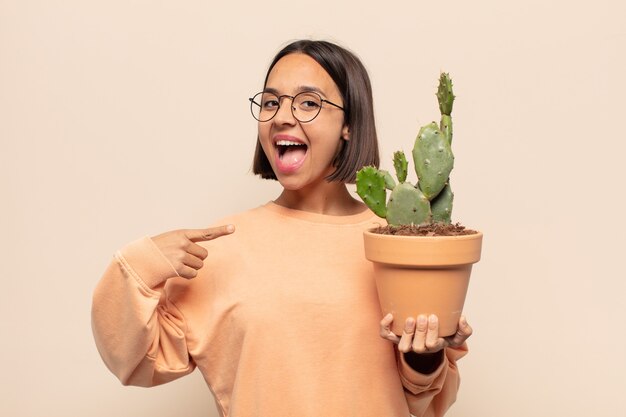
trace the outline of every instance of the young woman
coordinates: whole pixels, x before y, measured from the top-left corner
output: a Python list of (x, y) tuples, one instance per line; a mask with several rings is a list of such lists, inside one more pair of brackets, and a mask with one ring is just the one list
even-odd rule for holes
[(439, 339), (437, 317), (406, 318), (404, 333), (400, 338), (389, 331), (393, 316), (381, 317), (371, 266), (362, 253), (362, 231), (381, 221), (360, 202), (351, 197), (345, 184), (354, 181), (357, 170), (366, 165), (379, 165), (370, 82), (362, 63), (351, 52), (329, 42), (304, 40), (291, 43), (277, 54), (268, 71), (262, 92), (250, 98), (253, 116), (258, 120), (258, 137), (254, 165), (255, 175), (278, 180), (284, 189), (275, 201), (223, 220), (222, 226), (197, 230), (178, 230), (140, 239), (119, 250), (94, 292), (92, 319), (97, 346), (108, 368), (125, 384), (153, 387), (200, 369), (223, 417), (278, 416), (432, 416), (442, 416), (455, 399), (460, 381), (455, 361), (466, 353), (465, 342), (472, 330), (462, 318), (456, 336)]

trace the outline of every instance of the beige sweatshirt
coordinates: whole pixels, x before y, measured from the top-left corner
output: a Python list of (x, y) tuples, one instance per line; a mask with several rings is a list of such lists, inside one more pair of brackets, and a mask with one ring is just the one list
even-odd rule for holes
[(213, 241), (200, 243), (210, 252), (197, 277), (191, 280), (180, 278), (150, 238), (146, 237), (131, 243), (118, 251), (95, 290), (92, 309), (92, 325), (97, 346), (107, 367), (125, 384), (144, 386), (158, 385), (188, 374), (197, 367), (203, 375), (223, 416), (235, 417), (320, 416), (388, 417), (399, 416), (441, 416), (454, 401), (460, 382), (455, 360), (465, 355), (466, 349), (447, 349), (442, 365), (432, 374), (419, 374), (408, 366), (393, 344), (379, 337), (379, 323), (382, 318), (370, 264), (363, 256), (362, 231), (381, 221), (369, 211), (349, 216), (330, 216), (288, 209), (271, 203), (223, 220), (219, 224), (234, 223), (237, 232)]

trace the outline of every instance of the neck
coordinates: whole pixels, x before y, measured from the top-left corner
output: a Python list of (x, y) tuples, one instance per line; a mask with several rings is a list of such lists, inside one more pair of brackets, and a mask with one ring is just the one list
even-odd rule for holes
[(345, 184), (336, 182), (330, 183), (325, 181), (308, 189), (290, 190), (284, 189), (280, 196), (275, 201), (276, 204), (292, 209), (322, 214), (335, 215), (339, 216), (346, 215), (358, 214), (366, 209), (365, 205), (352, 197)]

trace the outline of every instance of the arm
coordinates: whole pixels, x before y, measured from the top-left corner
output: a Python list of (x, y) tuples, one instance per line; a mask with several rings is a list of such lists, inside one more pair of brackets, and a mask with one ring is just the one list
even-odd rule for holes
[(126, 385), (151, 386), (162, 384), (192, 372), (195, 366), (189, 355), (186, 340), (187, 331), (183, 315), (168, 298), (164, 289), (166, 280), (175, 277), (191, 279), (197, 276), (197, 271), (203, 267), (203, 261), (208, 255), (207, 250), (195, 242), (212, 240), (234, 232), (234, 227), (230, 225), (215, 228), (174, 230), (151, 238), (146, 237), (131, 243), (116, 253), (115, 258), (109, 266), (94, 292), (92, 308), (92, 327), (97, 347), (107, 367)]
[(439, 325), (437, 317), (433, 315), (428, 317), (421, 315), (416, 320), (412, 318), (407, 318), (402, 336), (399, 337), (391, 332), (390, 325), (394, 317), (390, 313), (381, 322), (381, 336), (399, 345), (396, 351), (398, 370), (409, 409), (415, 417), (438, 417), (443, 416), (450, 406), (455, 402), (460, 383), (460, 379), (456, 362), (467, 353), (466, 339), (472, 334), (472, 330), (464, 317), (460, 318), (456, 334), (450, 337), (442, 338), (438, 336)]
[(417, 417), (428, 417), (443, 416), (450, 406), (455, 402), (460, 383), (460, 378), (456, 362), (467, 353), (467, 347), (464, 345), (457, 348), (446, 348), (441, 351), (441, 363), (432, 373), (426, 374), (420, 373), (413, 369), (407, 361), (406, 356), (411, 354), (398, 352), (398, 368), (410, 412)]
[(92, 307), (92, 327), (97, 347), (106, 365), (120, 380), (124, 385), (152, 386), (161, 384), (190, 373), (195, 367), (188, 354), (185, 337), (185, 323), (178, 309), (168, 301), (164, 293), (164, 284), (167, 279), (178, 275), (175, 269), (150, 238), (146, 237), (126, 246), (117, 253), (95, 289)]

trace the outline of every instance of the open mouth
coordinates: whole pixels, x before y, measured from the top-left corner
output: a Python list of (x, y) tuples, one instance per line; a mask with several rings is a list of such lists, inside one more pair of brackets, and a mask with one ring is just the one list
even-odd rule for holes
[(297, 164), (303, 160), (307, 152), (308, 148), (306, 144), (298, 142), (286, 140), (278, 140), (275, 144), (278, 154), (280, 160), (283, 164), (288, 166)]

